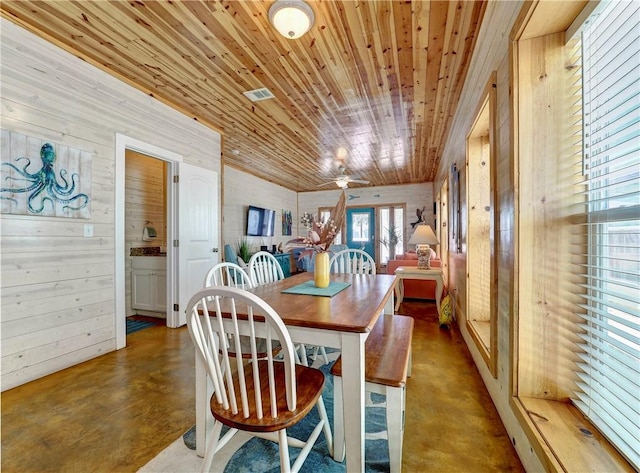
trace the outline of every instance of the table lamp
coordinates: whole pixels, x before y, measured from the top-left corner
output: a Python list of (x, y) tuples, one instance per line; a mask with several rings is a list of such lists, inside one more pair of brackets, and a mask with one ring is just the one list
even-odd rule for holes
[(418, 262), (417, 269), (431, 269), (430, 264), (430, 245), (439, 243), (439, 242), (432, 229), (429, 225), (425, 224), (417, 226), (408, 243), (409, 244), (416, 244), (416, 251), (418, 258)]

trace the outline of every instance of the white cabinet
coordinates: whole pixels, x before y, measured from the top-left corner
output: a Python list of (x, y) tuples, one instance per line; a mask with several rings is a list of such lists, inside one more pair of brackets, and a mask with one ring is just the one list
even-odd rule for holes
[(160, 312), (166, 312), (166, 257), (144, 256), (132, 257), (132, 275), (131, 279), (132, 285), (132, 296), (131, 307), (138, 310)]

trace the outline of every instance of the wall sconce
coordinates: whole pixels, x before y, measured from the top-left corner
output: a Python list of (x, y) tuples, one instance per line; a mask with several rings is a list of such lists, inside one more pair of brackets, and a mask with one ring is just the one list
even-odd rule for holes
[(302, 0), (276, 0), (269, 9), (269, 20), (279, 33), (289, 39), (295, 39), (300, 37), (306, 33), (312, 27), (314, 20), (314, 13), (310, 6)]
[(423, 224), (417, 226), (408, 243), (409, 244), (416, 244), (416, 251), (418, 258), (418, 269), (431, 269), (430, 264), (430, 245), (438, 244), (439, 242), (432, 229), (429, 225)]

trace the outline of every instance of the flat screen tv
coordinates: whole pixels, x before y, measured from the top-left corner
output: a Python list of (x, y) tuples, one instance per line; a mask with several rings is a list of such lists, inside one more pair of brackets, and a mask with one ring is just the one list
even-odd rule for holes
[(275, 220), (275, 210), (266, 209), (254, 206), (249, 206), (247, 213), (247, 236), (274, 236)]

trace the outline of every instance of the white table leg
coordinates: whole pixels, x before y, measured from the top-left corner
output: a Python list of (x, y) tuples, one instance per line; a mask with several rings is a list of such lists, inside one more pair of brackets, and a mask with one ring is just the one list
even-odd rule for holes
[(393, 314), (397, 313), (396, 304), (395, 306), (394, 299), (395, 301), (394, 292), (396, 291), (392, 291), (385, 305), (383, 310), (383, 314), (393, 315)]
[(196, 379), (195, 394), (196, 426), (196, 451), (199, 456), (204, 456), (206, 442), (205, 433), (207, 429), (206, 423), (207, 415), (207, 383), (205, 366), (197, 352), (195, 358), (195, 375)]
[(344, 418), (344, 412), (342, 404), (342, 376), (334, 376), (334, 429), (333, 433), (334, 447), (334, 453), (333, 457), (335, 461), (340, 462), (344, 461), (345, 451)]
[(441, 298), (443, 291), (443, 278), (440, 276), (435, 278), (436, 282), (436, 289), (435, 293), (436, 299), (437, 311), (440, 316), (441, 313), (440, 307), (441, 303)]
[(365, 430), (365, 392), (364, 369), (364, 346), (366, 334), (350, 333), (342, 333), (342, 369), (344, 426), (346, 458), (346, 469), (349, 473), (364, 472)]
[(397, 313), (399, 307), (403, 300), (404, 294), (404, 287), (403, 278), (397, 276), (398, 280), (396, 284), (397, 300), (395, 304), (395, 313)]

